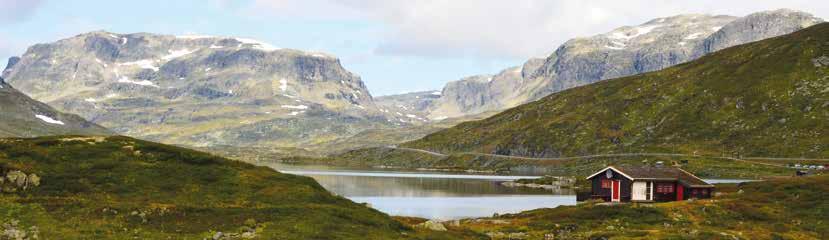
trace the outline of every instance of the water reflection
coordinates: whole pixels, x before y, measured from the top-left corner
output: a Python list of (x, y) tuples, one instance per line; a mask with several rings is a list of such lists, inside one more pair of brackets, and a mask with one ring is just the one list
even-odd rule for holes
[(554, 207), (561, 205), (572, 205), (576, 203), (574, 193), (570, 190), (551, 190), (503, 187), (500, 182), (518, 178), (527, 178), (531, 176), (495, 176), (460, 174), (404, 172), (365, 170), (347, 170), (318, 167), (281, 166), (277, 165), (273, 167), (287, 173), (303, 175), (312, 177), (328, 190), (357, 202), (370, 204), (374, 208), (392, 215), (413, 216), (434, 219), (452, 219), (491, 216), (495, 213), (514, 213), (532, 209)]

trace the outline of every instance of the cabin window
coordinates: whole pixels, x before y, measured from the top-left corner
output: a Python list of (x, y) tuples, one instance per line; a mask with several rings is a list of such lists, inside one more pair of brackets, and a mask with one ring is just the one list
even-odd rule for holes
[(699, 195), (699, 189), (693, 189), (692, 191), (692, 195), (697, 196)]
[(656, 192), (659, 193), (672, 193), (674, 192), (674, 188), (673, 184), (658, 184), (656, 188)]
[(612, 186), (612, 181), (608, 179), (602, 179), (601, 182), (601, 188), (603, 188), (610, 189)]

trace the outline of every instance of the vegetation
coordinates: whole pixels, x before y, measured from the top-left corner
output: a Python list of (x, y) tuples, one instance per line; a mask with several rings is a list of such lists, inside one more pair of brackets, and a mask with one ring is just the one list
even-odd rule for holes
[(443, 153), (456, 153), (473, 152), (536, 157), (577, 156), (608, 153), (680, 153), (710, 156), (749, 156), (826, 158), (829, 154), (828, 142), (829, 116), (829, 23), (823, 23), (792, 34), (730, 48), (709, 55), (694, 61), (659, 71), (601, 82), (556, 93), (537, 101), (508, 110), (487, 119), (463, 123), (403, 145), (412, 148), (425, 149)]
[(590, 202), (574, 206), (564, 206), (551, 209), (541, 209), (485, 219), (465, 220), (450, 230), (471, 230), (491, 236), (495, 239), (504, 238), (510, 234), (523, 236), (527, 239), (825, 239), (829, 238), (829, 223), (825, 220), (829, 212), (829, 201), (824, 200), (829, 187), (829, 175), (820, 176), (783, 178), (762, 182), (754, 182), (738, 185), (717, 186), (721, 195), (713, 199), (639, 205), (635, 204), (607, 205)]
[(794, 175), (795, 169), (786, 168), (780, 161), (749, 161), (710, 157), (604, 157), (552, 160), (520, 159), (464, 153), (450, 155), (442, 157), (424, 153), (390, 148), (370, 148), (352, 151), (342, 154), (322, 158), (300, 157), (286, 158), (285, 162), (301, 164), (318, 164), (353, 167), (371, 168), (432, 169), (438, 169), (450, 171), (466, 171), (471, 170), (503, 173), (516, 172), (523, 174), (529, 173), (562, 176), (580, 176), (587, 175), (609, 165), (632, 165), (651, 164), (660, 161), (668, 165), (677, 166), (692, 172), (701, 177), (708, 178), (723, 178), (758, 179), (770, 176), (787, 176)]
[(28, 230), (35, 226), (41, 238), (50, 239), (194, 239), (211, 238), (221, 231), (226, 236), (233, 234), (252, 234), (260, 239), (362, 239), (455, 238), (452, 234), (436, 235), (426, 230), (417, 230), (400, 223), (380, 212), (331, 194), (310, 178), (279, 173), (267, 167), (259, 167), (191, 150), (124, 137), (44, 137), (32, 139), (0, 139), (0, 174), (19, 171), (40, 176), (40, 186), (13, 190), (5, 187), (0, 194), (0, 228), (13, 222), (17, 229)]

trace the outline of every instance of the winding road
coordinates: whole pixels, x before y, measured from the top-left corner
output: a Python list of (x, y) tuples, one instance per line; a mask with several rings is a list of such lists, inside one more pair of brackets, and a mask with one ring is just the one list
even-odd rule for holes
[[(601, 154), (580, 156), (566, 157), (542, 158), (492, 154), (469, 152), (462, 152), (457, 155), (467, 155), (502, 158), (521, 160), (557, 161), (581, 159), (616, 157), (691, 157), (695, 158), (700, 157), (719, 159), (731, 160), (755, 164), (779, 167), (785, 167), (785, 165), (762, 162), (757, 162), (758, 160), (775, 161), (822, 161), (829, 162), (829, 159), (807, 158), (785, 158), (763, 157), (748, 157), (740, 158), (716, 156), (695, 155), (689, 154), (663, 153), (629, 153)], [(420, 153), (427, 154), (439, 157), (448, 157), (450, 155), (422, 149), (418, 149), (394, 146), (387, 146), (386, 148)]]

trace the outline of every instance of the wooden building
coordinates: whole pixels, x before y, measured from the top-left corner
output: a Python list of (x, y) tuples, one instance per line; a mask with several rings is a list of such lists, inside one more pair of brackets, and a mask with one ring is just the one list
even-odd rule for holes
[(656, 202), (679, 201), (692, 198), (698, 199), (709, 198), (713, 195), (714, 186), (686, 171), (673, 167), (619, 167), (609, 166), (587, 177), (592, 183), (590, 199), (602, 199), (609, 202)]

